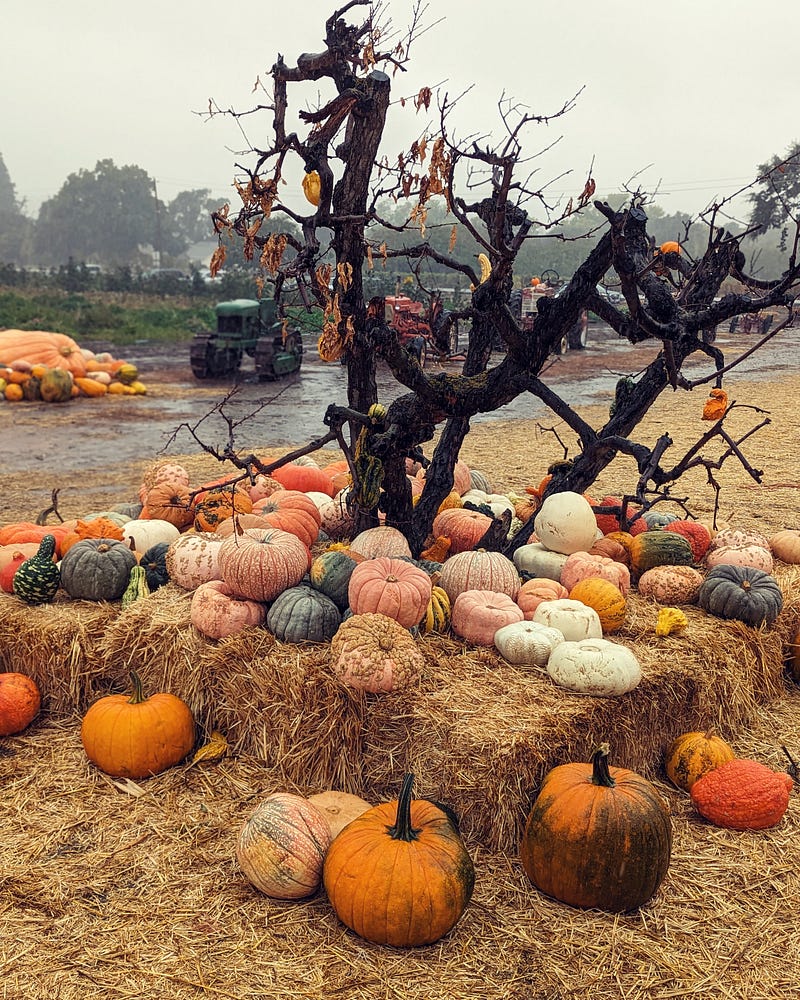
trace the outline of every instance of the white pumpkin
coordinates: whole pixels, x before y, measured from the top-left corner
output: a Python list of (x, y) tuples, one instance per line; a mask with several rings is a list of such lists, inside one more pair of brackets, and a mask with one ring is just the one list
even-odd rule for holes
[(602, 628), (598, 612), (579, 601), (568, 598), (562, 598), (551, 601), (544, 601), (534, 610), (533, 621), (556, 629), (563, 634), (566, 640), (571, 641), (602, 637)]
[(494, 644), (500, 653), (509, 663), (526, 666), (545, 667), (553, 650), (565, 640), (563, 634), (558, 630), (536, 622), (526, 620), (506, 625), (497, 630), (494, 636)]
[(564, 565), (567, 559), (567, 555), (549, 550), (539, 541), (522, 545), (514, 551), (512, 558), (517, 569), (520, 573), (532, 578), (544, 578), (559, 582)]
[(190, 532), (182, 535), (170, 544), (165, 556), (165, 564), (171, 580), (186, 590), (193, 590), (206, 582), (222, 579), (217, 555), (226, 537), (212, 533), (200, 533)]
[(331, 503), (332, 499), (329, 494), (316, 491), (307, 491), (305, 495), (311, 499), (317, 507), (320, 511), (324, 505)]
[(726, 545), (714, 548), (707, 553), (705, 561), (707, 568), (712, 568), (719, 565), (727, 564), (755, 568), (769, 574), (773, 573), (774, 563), (771, 551), (763, 546), (754, 544), (745, 544), (741, 545)]
[(133, 548), (139, 552), (144, 552), (152, 546), (162, 542), (171, 543), (180, 536), (180, 531), (176, 526), (165, 520), (157, 519), (137, 519), (130, 520), (120, 527), (123, 533), (123, 540), (127, 543), (133, 542)]
[(350, 537), (353, 531), (354, 519), (346, 504), (347, 490), (342, 490), (333, 498), (328, 498), (328, 502), (319, 507), (321, 519), (321, 528), (332, 540), (340, 540)]
[(503, 513), (507, 510), (514, 516), (514, 508), (513, 504), (508, 496), (495, 493), (491, 493), (478, 489), (473, 488), (462, 495), (461, 499), (464, 504), (469, 503), (476, 505), (486, 505), (491, 509), (495, 517), (501, 517)]
[(539, 541), (548, 549), (568, 555), (578, 551), (588, 551), (596, 539), (598, 532), (596, 517), (590, 504), (583, 495), (569, 491), (549, 495), (543, 502), (535, 516), (534, 529)]
[(641, 665), (633, 653), (626, 647), (602, 638), (590, 638), (573, 642), (567, 641), (557, 646), (553, 651), (547, 663), (547, 673), (555, 683), (576, 693), (598, 697), (611, 697), (624, 694), (632, 690), (640, 683), (642, 676)]

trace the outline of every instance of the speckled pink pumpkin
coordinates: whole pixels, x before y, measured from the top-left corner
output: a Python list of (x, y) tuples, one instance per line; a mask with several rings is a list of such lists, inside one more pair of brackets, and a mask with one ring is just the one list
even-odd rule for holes
[(425, 660), (410, 632), (393, 619), (379, 613), (355, 614), (344, 621), (331, 640), (330, 657), (334, 672), (349, 686), (365, 691), (375, 693), (406, 689), (415, 683), (424, 668)]

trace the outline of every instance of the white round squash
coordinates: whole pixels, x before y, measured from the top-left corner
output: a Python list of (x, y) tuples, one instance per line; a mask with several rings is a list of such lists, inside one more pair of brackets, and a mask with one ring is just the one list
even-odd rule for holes
[(534, 530), (540, 542), (548, 549), (568, 555), (578, 551), (588, 551), (596, 539), (598, 532), (597, 521), (591, 506), (583, 495), (569, 491), (549, 495), (543, 502), (535, 517)]
[(599, 615), (595, 610), (579, 601), (568, 598), (562, 598), (551, 601), (544, 601), (537, 607), (533, 615), (533, 621), (556, 629), (563, 634), (567, 641), (577, 641), (590, 638), (601, 638), (603, 633)]
[(494, 637), (494, 644), (502, 656), (511, 664), (526, 666), (545, 667), (553, 650), (565, 640), (563, 634), (558, 630), (536, 622), (525, 620), (506, 625), (497, 630)]
[(133, 542), (133, 548), (139, 552), (144, 552), (154, 545), (162, 542), (171, 543), (180, 536), (180, 531), (176, 526), (165, 520), (157, 519), (136, 519), (129, 521), (120, 527), (123, 533), (123, 540), (127, 543)]
[(524, 544), (515, 550), (512, 557), (515, 566), (520, 573), (532, 578), (546, 578), (559, 583), (563, 568), (568, 555), (547, 549), (542, 543), (537, 541)]
[(641, 666), (633, 653), (626, 647), (602, 638), (591, 638), (572, 642), (568, 641), (556, 646), (547, 662), (547, 672), (556, 684), (579, 694), (600, 697), (611, 697), (624, 694), (632, 690), (640, 683), (642, 676)]

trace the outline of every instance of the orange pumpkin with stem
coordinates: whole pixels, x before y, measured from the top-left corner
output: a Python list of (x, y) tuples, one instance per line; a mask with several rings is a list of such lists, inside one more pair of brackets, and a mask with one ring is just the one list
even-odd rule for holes
[(31, 677), (17, 672), (0, 673), (0, 736), (12, 735), (23, 731), (38, 715), (41, 705), (41, 694), (37, 684)]
[(461, 917), (471, 897), (474, 885), (474, 867), (459, 832), (456, 818), (451, 811), (426, 799), (412, 799), (413, 774), (406, 774), (398, 800), (371, 808), (348, 824), (333, 841), (326, 855), (323, 870), (323, 882), (331, 904), (340, 920), (357, 934), (370, 942), (398, 947), (414, 947), (433, 943), (448, 933)]
[(160, 692), (145, 698), (138, 673), (131, 671), (133, 695), (115, 694), (102, 697), (89, 708), (82, 721), (81, 737), (87, 757), (105, 773), (118, 777), (142, 778), (159, 773), (178, 763), (192, 750), (195, 740), (194, 720), (190, 709), (181, 699), (170, 693)]
[(426, 611), (432, 592), (432, 580), (424, 570), (405, 560), (384, 557), (366, 560), (356, 565), (349, 577), (348, 592), (349, 605), (354, 614), (371, 613), (385, 614), (408, 629), (418, 625)]

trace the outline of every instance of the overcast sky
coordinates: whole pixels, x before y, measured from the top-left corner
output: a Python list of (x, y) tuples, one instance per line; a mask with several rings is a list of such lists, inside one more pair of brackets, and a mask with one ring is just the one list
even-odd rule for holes
[[(437, 23), (415, 44), (410, 71), (394, 76), (392, 97), (413, 96), (425, 83), (458, 95), (471, 87), (458, 109), (459, 134), (498, 132), (497, 103), (503, 91), (539, 115), (551, 114), (581, 90), (575, 110), (555, 123), (529, 131), (525, 149), (532, 153), (556, 142), (538, 161), (540, 182), (573, 171), (552, 185), (551, 192), (579, 193), (591, 161), (599, 195), (616, 192), (638, 172), (636, 183), (651, 190), (660, 182), (659, 204), (668, 212), (697, 213), (716, 197), (730, 195), (754, 176), (756, 167), (800, 138), (800, 2), (786, 0), (744, 4), (735, 0), (669, 0), (665, 2), (565, 0), (430, 0), (427, 21)], [(266, 79), (278, 52), (292, 65), (299, 53), (320, 50), (324, 21), (334, 6), (320, 0), (259, 0), (233, 5), (210, 0), (69, 0), (2, 0), (3, 55), (0, 61), (0, 153), (29, 214), (35, 215), (42, 201), (56, 194), (68, 175), (108, 157), (119, 166), (135, 163), (156, 179), (160, 198), (168, 202), (181, 190), (209, 188), (215, 196), (229, 197), (242, 137), (231, 119), (201, 117), (211, 98), (222, 108), (249, 109), (260, 96), (252, 92), (256, 78)], [(392, 157), (433, 118), (397, 104), (389, 114), (393, 123), (381, 150)], [(244, 119), (251, 143), (266, 145), (270, 115)], [(388, 0), (395, 28), (407, 25), (412, 0)]]

